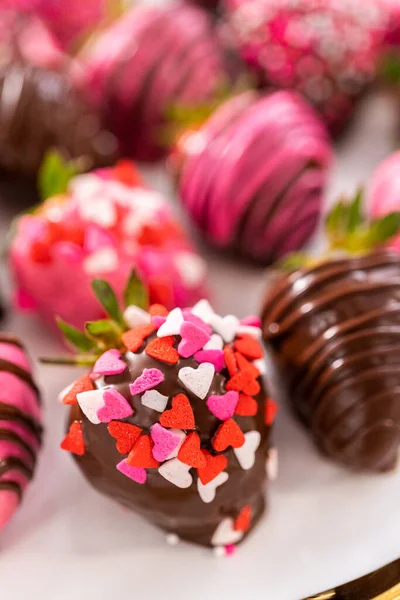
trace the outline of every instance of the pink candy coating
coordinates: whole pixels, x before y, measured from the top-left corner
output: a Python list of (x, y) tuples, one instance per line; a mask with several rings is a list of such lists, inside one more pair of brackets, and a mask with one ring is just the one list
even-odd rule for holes
[(281, 91), (260, 98), (249, 92), (236, 97), (222, 105), (193, 137), (181, 177), (180, 190), (183, 203), (196, 224), (205, 234), (210, 242), (221, 248), (233, 249), (254, 260), (269, 263), (287, 253), (298, 249), (307, 241), (316, 228), (321, 210), (322, 199), (332, 155), (332, 149), (325, 129), (311, 108), (295, 92)]
[[(400, 150), (391, 155), (380, 164), (373, 175), (367, 190), (369, 213), (372, 218), (378, 218), (390, 213), (400, 211)], [(389, 241), (390, 246), (400, 251), (400, 234), (393, 239)]]
[(165, 133), (162, 128), (169, 110), (175, 105), (196, 106), (213, 98), (225, 79), (224, 60), (209, 16), (196, 6), (179, 5), (136, 7), (129, 11), (100, 37), (84, 58), (86, 89), (99, 106), (107, 125), (119, 139), (124, 154), (139, 160), (159, 160), (168, 149), (162, 138)]

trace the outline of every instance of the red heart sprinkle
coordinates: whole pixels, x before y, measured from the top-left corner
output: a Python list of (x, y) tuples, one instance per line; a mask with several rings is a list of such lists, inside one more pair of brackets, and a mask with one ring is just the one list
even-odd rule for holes
[(85, 445), (82, 425), (79, 421), (74, 421), (71, 425), (68, 433), (65, 437), (61, 444), (61, 448), (66, 451), (73, 453), (80, 456), (84, 455), (85, 451)]
[(154, 325), (151, 323), (149, 324), (140, 325), (122, 334), (121, 338), (124, 345), (129, 351), (133, 352), (137, 352), (143, 344), (145, 339), (151, 335), (156, 329)]
[(138, 439), (140, 435), (142, 430), (138, 426), (127, 423), (118, 421), (111, 421), (108, 426), (108, 431), (112, 437), (117, 440), (116, 448), (120, 454), (128, 454), (132, 449), (134, 445)]
[(154, 444), (150, 436), (146, 434), (142, 434), (139, 438), (130, 452), (125, 462), (130, 466), (141, 468), (156, 468), (161, 464), (153, 458), (152, 449)]
[(227, 344), (224, 348), (224, 357), (225, 363), (231, 377), (233, 377), (237, 372), (238, 371), (235, 357), (232, 347), (228, 345)]
[(246, 394), (240, 393), (239, 396), (239, 400), (235, 410), (235, 414), (240, 416), (247, 417), (255, 416), (258, 411), (258, 404), (256, 400), (252, 397)]
[(249, 371), (256, 380), (260, 375), (260, 372), (258, 368), (251, 362), (246, 359), (243, 355), (236, 351), (235, 356), (236, 360), (239, 371)]
[(115, 179), (123, 183), (128, 186), (132, 187), (140, 185), (141, 186), (143, 185), (143, 181), (139, 171), (133, 162), (127, 159), (120, 159), (116, 164), (113, 169), (113, 174)]
[(253, 396), (257, 395), (260, 391), (260, 385), (254, 377), (251, 372), (247, 371), (241, 371), (233, 376), (226, 384), (226, 391), (231, 391), (232, 390), (242, 392), (248, 395)]
[(178, 459), (182, 462), (192, 467), (197, 468), (202, 468), (206, 467), (207, 463), (206, 459), (202, 453), (200, 447), (201, 442), (199, 435), (195, 432), (191, 432), (186, 438), (182, 446), (179, 451), (178, 455)]
[(245, 532), (248, 531), (251, 525), (252, 515), (252, 510), (250, 505), (245, 505), (240, 512), (234, 523), (234, 529), (237, 531), (241, 531)]
[(177, 394), (172, 401), (172, 409), (163, 412), (160, 418), (160, 423), (163, 427), (190, 430), (194, 429), (195, 425), (195, 421), (193, 411), (190, 403), (187, 397), (183, 394)]
[(72, 387), (63, 398), (62, 401), (64, 404), (69, 405), (77, 404), (77, 394), (87, 391), (93, 390), (95, 389), (91, 378), (89, 374), (83, 375), (75, 381)]
[(149, 314), (152, 316), (164, 316), (164, 317), (168, 316), (169, 312), (166, 307), (160, 304), (152, 304), (149, 309)]
[(227, 458), (223, 454), (214, 456), (208, 451), (203, 448), (201, 451), (206, 461), (206, 466), (198, 469), (198, 474), (199, 478), (203, 485), (207, 485), (211, 481), (217, 477), (221, 472), (225, 470), (228, 464)]
[(174, 341), (174, 336), (167, 336), (162, 338), (157, 338), (151, 341), (147, 346), (145, 350), (146, 354), (151, 357), (155, 359), (172, 365), (177, 363), (179, 359), (179, 354), (177, 350), (173, 347)]
[(245, 438), (243, 433), (238, 424), (231, 418), (226, 421), (220, 426), (215, 435), (212, 441), (213, 449), (218, 452), (222, 452), (230, 446), (234, 448), (238, 448), (242, 446), (245, 442)]
[(278, 410), (278, 406), (276, 402), (271, 398), (267, 398), (265, 401), (265, 424), (269, 426), (271, 426), (273, 423), (276, 417)]
[(252, 335), (248, 334), (239, 334), (240, 337), (234, 341), (234, 346), (235, 350), (239, 352), (249, 359), (254, 360), (263, 358), (263, 349), (261, 345)]

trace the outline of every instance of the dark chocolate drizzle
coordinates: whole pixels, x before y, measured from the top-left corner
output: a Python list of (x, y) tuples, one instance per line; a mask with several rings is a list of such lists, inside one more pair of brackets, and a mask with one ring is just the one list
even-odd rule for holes
[[(106, 424), (94, 425), (85, 417), (78, 404), (71, 407), (69, 424), (75, 420), (82, 422), (85, 439), (85, 455), (74, 457), (88, 480), (95, 488), (127, 507), (133, 509), (155, 525), (184, 539), (200, 544), (209, 546), (217, 526), (224, 517), (236, 518), (243, 506), (249, 504), (252, 509), (252, 528), (256, 525), (265, 508), (264, 491), (266, 480), (266, 468), (265, 464), (269, 446), (269, 430), (264, 421), (264, 401), (266, 397), (264, 386), (261, 381), (261, 390), (257, 397), (259, 411), (255, 417), (234, 416), (244, 433), (257, 429), (261, 434), (261, 442), (256, 454), (255, 466), (247, 472), (241, 468), (232, 449), (224, 453), (228, 459), (228, 481), (218, 488), (215, 500), (209, 504), (202, 502), (197, 489), (197, 471), (191, 468), (193, 483), (188, 489), (181, 489), (166, 480), (155, 470), (149, 470), (146, 485), (139, 485), (117, 471), (116, 466), (124, 457), (116, 449), (116, 441), (109, 435)], [(192, 359), (180, 359), (177, 364), (171, 366), (152, 359), (144, 353), (143, 348), (137, 353), (128, 353), (125, 357), (128, 367), (121, 375), (105, 377), (97, 380), (97, 387), (114, 386), (134, 407), (135, 414), (124, 421), (141, 426), (144, 433), (149, 433), (152, 425), (159, 422), (160, 413), (141, 405), (141, 395), (130, 396), (129, 385), (147, 368), (159, 368), (166, 378), (156, 389), (170, 398), (166, 409), (171, 408), (173, 396), (183, 392), (189, 398), (195, 415), (196, 429), (201, 438), (202, 446), (214, 454), (211, 444), (211, 439), (221, 423), (208, 409), (205, 400), (201, 400), (185, 389), (178, 379), (178, 369), (187, 366), (197, 369), (198, 363)], [(225, 394), (225, 383), (229, 375), (225, 369), (220, 373), (215, 374), (208, 394)], [(175, 336), (177, 346), (181, 337)], [(149, 339), (155, 338), (155, 333)]]
[(394, 468), (398, 460), (400, 440), (400, 257), (395, 252), (381, 251), (357, 258), (343, 259), (323, 263), (313, 268), (297, 271), (278, 280), (267, 297), (263, 312), (263, 331), (265, 340), (272, 350), (282, 374), (288, 384), (290, 398), (294, 408), (301, 419), (311, 430), (319, 448), (337, 460), (357, 469), (385, 471)]

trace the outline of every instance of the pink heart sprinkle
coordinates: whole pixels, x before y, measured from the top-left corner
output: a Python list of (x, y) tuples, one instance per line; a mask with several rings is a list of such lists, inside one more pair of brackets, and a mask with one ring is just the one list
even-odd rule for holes
[(127, 364), (120, 359), (121, 354), (117, 349), (107, 350), (104, 354), (102, 354), (95, 364), (93, 370), (93, 374), (100, 375), (114, 375), (122, 373), (126, 368)]
[(180, 333), (182, 339), (178, 346), (178, 353), (184, 358), (188, 358), (192, 356), (204, 346), (209, 341), (210, 335), (204, 331), (204, 330), (193, 323), (185, 321), (181, 326)]
[(158, 330), (165, 322), (167, 317), (161, 316), (156, 315), (152, 317), (152, 322), (156, 328)]
[(212, 333), (212, 328), (207, 324), (199, 317), (191, 312), (190, 309), (184, 309), (183, 311), (184, 319), (185, 321), (190, 322), (194, 324), (198, 327), (204, 331), (209, 335), (213, 334)]
[(254, 315), (253, 315), (243, 318), (240, 322), (241, 325), (250, 326), (254, 327), (261, 328), (262, 322), (261, 324), (261, 320), (258, 316)]
[(147, 479), (147, 471), (143, 468), (139, 468), (131, 466), (126, 463), (126, 459), (124, 459), (116, 465), (117, 470), (126, 476), (134, 481), (139, 484), (145, 484)]
[(199, 364), (207, 362), (213, 364), (216, 372), (220, 372), (224, 368), (225, 364), (224, 359), (224, 354), (222, 350), (216, 349), (212, 349), (208, 350), (202, 350), (198, 352), (194, 355), (194, 358)]
[(155, 368), (145, 369), (142, 374), (129, 386), (131, 395), (139, 394), (147, 390), (151, 389), (155, 387), (160, 383), (164, 381), (164, 375), (160, 370)]
[(207, 406), (212, 413), (220, 420), (225, 421), (232, 417), (233, 417), (239, 398), (238, 392), (234, 391), (230, 391), (223, 395), (210, 395), (206, 402)]
[(178, 445), (181, 439), (179, 436), (161, 426), (159, 423), (157, 423), (151, 427), (151, 436), (154, 442), (154, 446), (152, 450), (154, 458), (160, 462), (164, 462), (168, 458)]
[(104, 405), (97, 412), (97, 416), (100, 421), (104, 423), (108, 423), (112, 420), (119, 420), (127, 418), (133, 414), (133, 409), (124, 397), (116, 389), (112, 388), (104, 391), (103, 395)]

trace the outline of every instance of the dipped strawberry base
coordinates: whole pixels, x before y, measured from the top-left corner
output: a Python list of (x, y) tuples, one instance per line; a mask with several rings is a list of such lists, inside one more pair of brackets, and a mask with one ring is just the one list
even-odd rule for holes
[(95, 488), (135, 511), (169, 533), (198, 544), (221, 547), (228, 553), (248, 534), (263, 513), (270, 429), (275, 413), (275, 404), (268, 397), (262, 381), (263, 361), (259, 324), (255, 318), (241, 321), (232, 316), (222, 318), (214, 312), (206, 301), (201, 301), (191, 310), (174, 309), (170, 314), (161, 306), (152, 306), (147, 319), (140, 315), (141, 322), (121, 336), (126, 351), (109, 350), (98, 359), (91, 374), (79, 379), (63, 398), (63, 402), (71, 405), (67, 435), (61, 444), (63, 448), (72, 452), (86, 477)]

